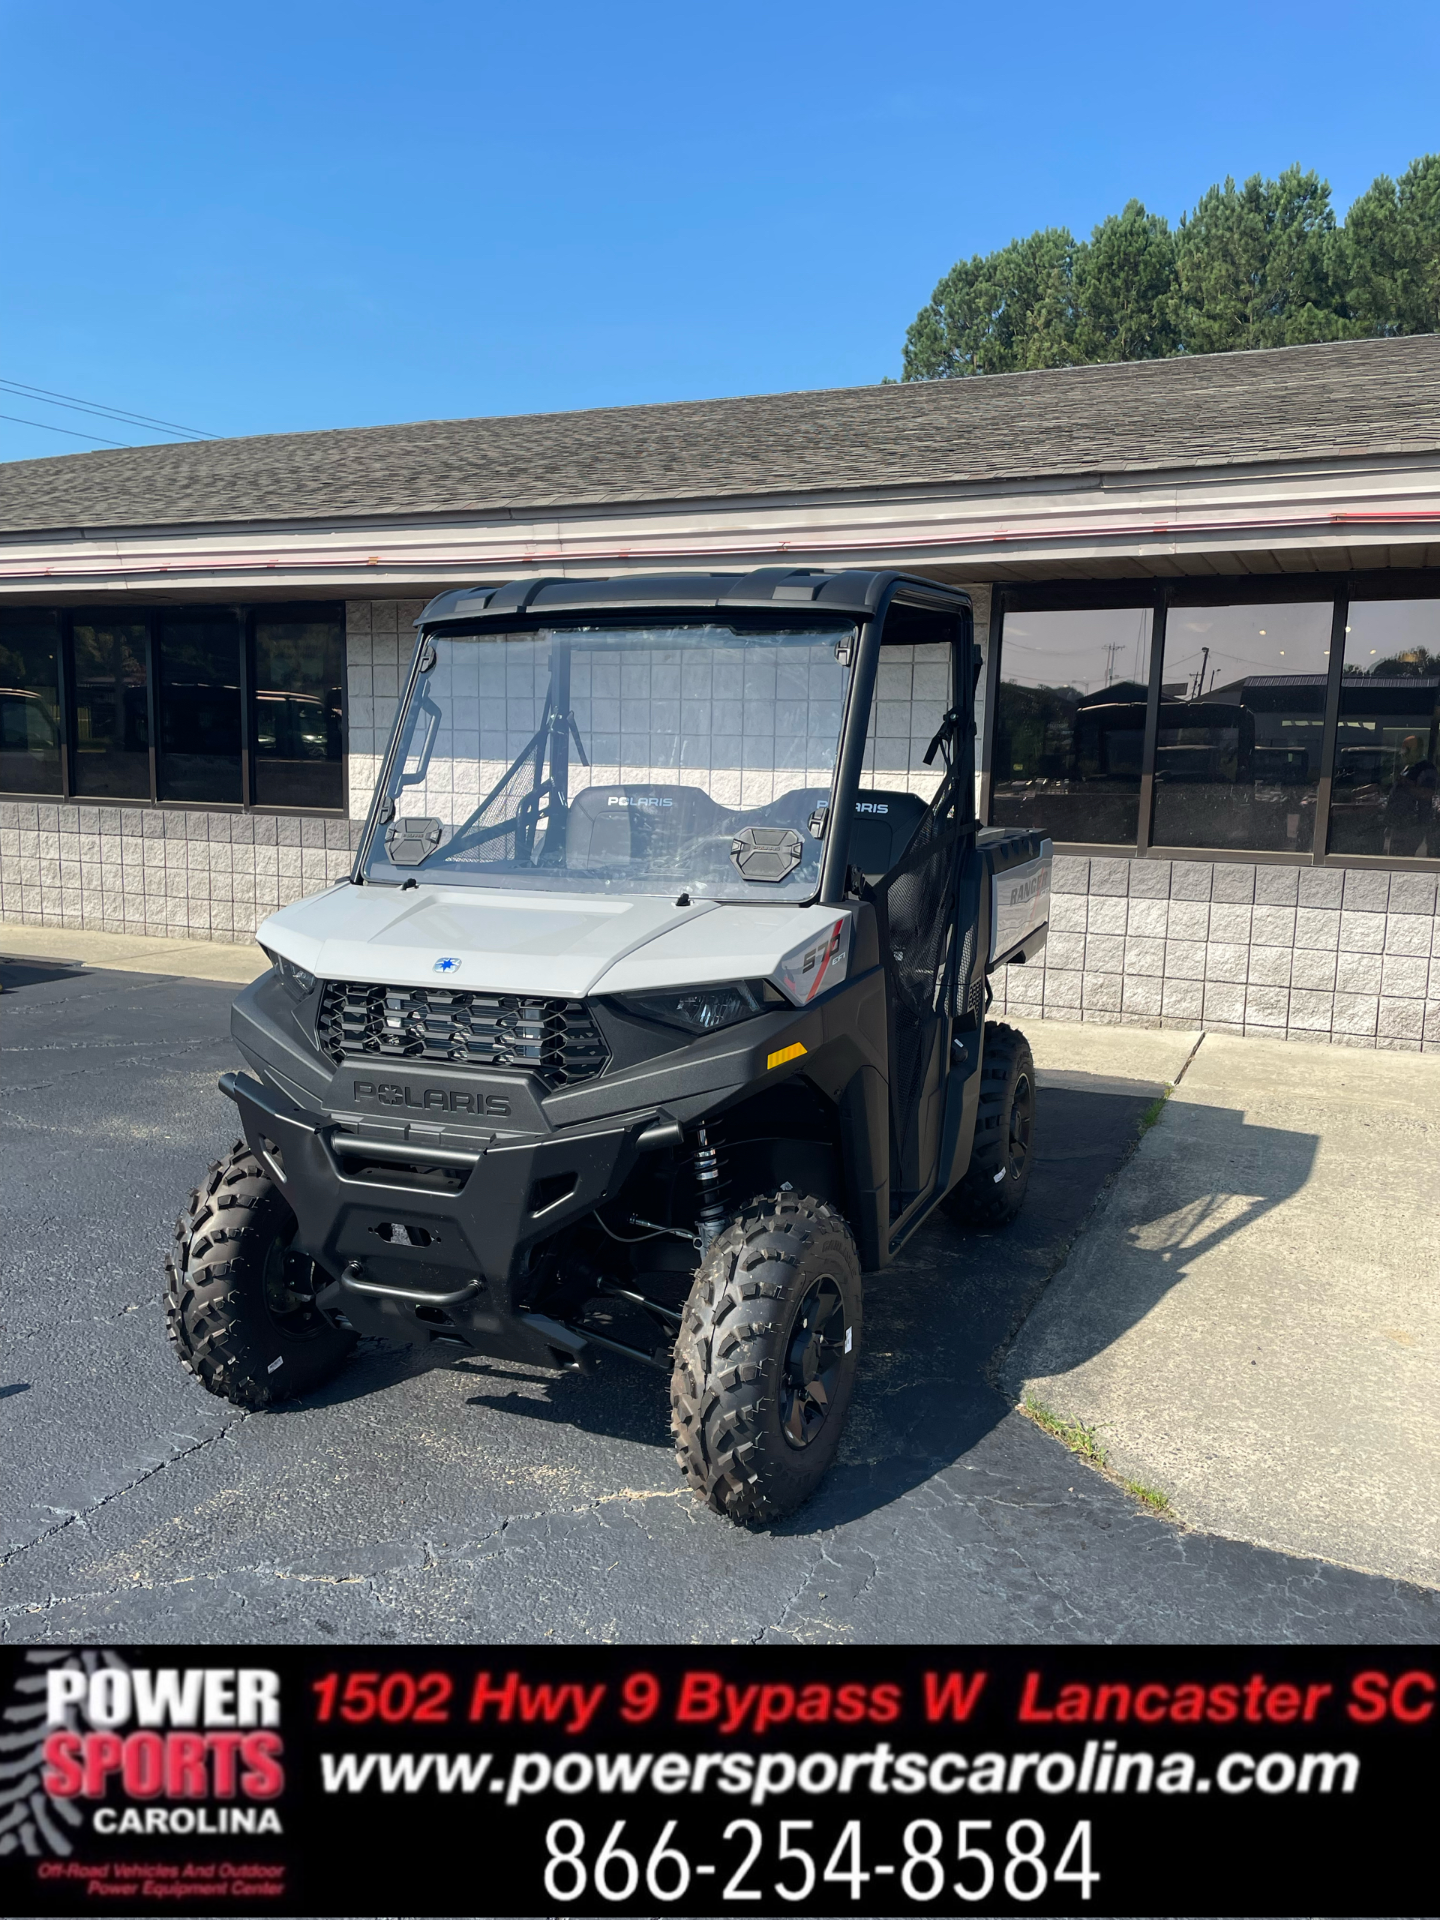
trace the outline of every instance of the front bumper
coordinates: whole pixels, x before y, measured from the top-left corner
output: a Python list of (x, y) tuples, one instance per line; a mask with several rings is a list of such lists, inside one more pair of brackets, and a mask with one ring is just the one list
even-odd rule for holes
[[(886, 1024), (882, 976), (873, 964), (815, 1005), (774, 1010), (700, 1039), (673, 1034), (662, 1051), (635, 1047), (601, 1076), (549, 1093), (529, 1074), (357, 1056), (325, 1061), (313, 1043), (314, 1006), (297, 1009), (264, 977), (237, 997), (231, 1018), (234, 1037), (253, 1074), (225, 1074), (220, 1087), (238, 1107), (246, 1140), (274, 1176), (298, 1221), (296, 1246), (332, 1278), (319, 1303), (363, 1332), (417, 1344), (451, 1341), (481, 1352), (549, 1367), (585, 1364), (586, 1337), (528, 1308), (540, 1282), (536, 1250), (620, 1195), (639, 1164), (658, 1149), (681, 1147), (685, 1129), (799, 1073), (831, 1102), (862, 1081), (875, 1080), (882, 1106)], [(869, 1106), (856, 1121), (874, 1159)]]
[(586, 1365), (586, 1340), (558, 1321), (524, 1310), (520, 1300), (529, 1249), (569, 1220), (587, 1213), (619, 1188), (642, 1151), (676, 1134), (654, 1111), (555, 1137), (519, 1141), (477, 1138), (470, 1147), (442, 1146), (413, 1137), (417, 1128), (367, 1129), (306, 1110), (247, 1074), (226, 1073), (219, 1088), (236, 1103), (247, 1142), (277, 1182), (299, 1222), (295, 1245), (335, 1279), (319, 1295), (320, 1306), (365, 1333), (413, 1344), (444, 1343), (550, 1368)]

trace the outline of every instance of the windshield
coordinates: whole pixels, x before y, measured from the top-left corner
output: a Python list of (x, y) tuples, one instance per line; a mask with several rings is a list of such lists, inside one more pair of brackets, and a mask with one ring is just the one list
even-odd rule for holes
[(795, 629), (701, 622), (620, 628), (575, 626), (507, 635), (433, 636), (400, 732), (389, 784), (364, 868), (367, 880), (398, 884), (409, 878), (496, 888), (665, 893), (723, 900), (802, 900), (815, 895), (849, 672), (842, 659), (852, 626), (811, 621)]

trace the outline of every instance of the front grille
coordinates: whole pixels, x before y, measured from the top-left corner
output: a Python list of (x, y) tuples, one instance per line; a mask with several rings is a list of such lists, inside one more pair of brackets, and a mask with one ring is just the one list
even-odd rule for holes
[(318, 1022), (319, 1046), (337, 1065), (350, 1056), (530, 1070), (553, 1090), (595, 1077), (607, 1065), (607, 1049), (584, 1001), (466, 991), (330, 982), (324, 986)]

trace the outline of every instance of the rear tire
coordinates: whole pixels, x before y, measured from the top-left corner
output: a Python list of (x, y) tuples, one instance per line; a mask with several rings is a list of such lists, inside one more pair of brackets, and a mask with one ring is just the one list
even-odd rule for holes
[(986, 1023), (983, 1046), (980, 1097), (972, 1155), (967, 1172), (941, 1203), (953, 1219), (968, 1226), (993, 1228), (1008, 1224), (1019, 1213), (1027, 1190), (1034, 1157), (1035, 1121), (1035, 1072), (1031, 1049), (1023, 1034), (1005, 1023)]
[(296, 1218), (272, 1179), (242, 1140), (224, 1161), (215, 1162), (175, 1225), (176, 1250), (166, 1258), (166, 1331), (183, 1364), (211, 1392), (247, 1409), (257, 1409), (310, 1392), (334, 1376), (356, 1345), (355, 1333), (334, 1327), (313, 1304), (313, 1291), (327, 1279), (306, 1257), (289, 1251)]
[(850, 1229), (826, 1202), (782, 1193), (758, 1198), (736, 1215), (708, 1249), (695, 1278), (675, 1346), (672, 1382), (672, 1425), (681, 1471), (698, 1498), (739, 1524), (775, 1520), (795, 1510), (814, 1492), (833, 1459), (844, 1425), (859, 1356), (861, 1320), (861, 1269)]

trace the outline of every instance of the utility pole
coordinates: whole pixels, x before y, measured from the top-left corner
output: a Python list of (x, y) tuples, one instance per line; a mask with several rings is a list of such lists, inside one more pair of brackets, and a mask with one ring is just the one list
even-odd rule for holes
[(1208, 645), (1202, 648), (1202, 662), (1190, 697), (1195, 698), (1203, 693), (1209, 649)]

